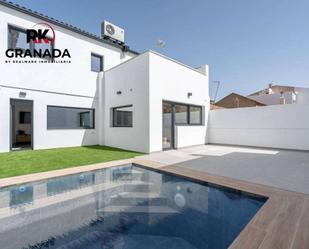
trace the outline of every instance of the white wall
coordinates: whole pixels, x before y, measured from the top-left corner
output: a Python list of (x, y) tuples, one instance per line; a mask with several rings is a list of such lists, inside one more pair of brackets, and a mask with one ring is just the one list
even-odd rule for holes
[(295, 92), (297, 92), (297, 103), (300, 104), (309, 104), (309, 88), (297, 88), (299, 87), (295, 88)]
[[(96, 129), (88, 129), (90, 130), (81, 129), (47, 130), (47, 105), (65, 106), (87, 108), (97, 108), (97, 98), (69, 96), (69, 95), (52, 94), (43, 92), (28, 91), (25, 100), (33, 100), (33, 116), (34, 120), (33, 127), (33, 142), (34, 149), (42, 149), (60, 147), (67, 147), (84, 145), (99, 144), (98, 133), (99, 119), (96, 119)], [(10, 98), (17, 99), (19, 98), (19, 89), (10, 89), (1, 87), (0, 90), (0, 110), (2, 123), (0, 121), (0, 151), (4, 152), (10, 150)]]
[[(103, 101), (104, 111), (104, 128), (103, 137), (101, 143), (110, 146), (126, 149), (144, 152), (149, 152), (149, 73), (149, 69), (148, 65), (149, 55), (144, 53), (104, 73)], [(126, 106), (127, 105), (133, 105), (133, 127), (112, 127), (112, 107)], [(117, 95), (116, 91), (121, 91), (121, 95)]]
[[(193, 127), (188, 126), (187, 133), (179, 130), (178, 141), (178, 146), (181, 147), (205, 143), (208, 112), (209, 108), (208, 85), (208, 76), (197, 71), (163, 56), (150, 51), (136, 57), (106, 72), (104, 76), (105, 85), (103, 90), (104, 108), (105, 112), (104, 117), (104, 123), (105, 127), (103, 137), (101, 144), (145, 152), (147, 153), (162, 150), (162, 101), (166, 100), (203, 106), (206, 111), (204, 116), (203, 125)], [(111, 127), (111, 107), (130, 105), (133, 104), (133, 127), (127, 128)], [(192, 96), (188, 98), (188, 92), (192, 92)], [(121, 95), (116, 94), (117, 91), (122, 91)]]
[[(292, 103), (301, 104), (309, 104), (309, 88), (307, 88), (295, 87), (295, 89), (296, 95), (292, 92), (287, 92), (283, 94), (285, 101), (286, 104), (294, 104)], [(276, 105), (280, 104), (280, 98), (281, 94), (279, 93), (275, 93), (271, 94), (264, 94), (251, 96), (247, 96), (250, 98), (265, 104), (268, 105)]]
[[(266, 105), (277, 105), (281, 104), (280, 101), (281, 94), (279, 93), (275, 93), (271, 94), (266, 94), (260, 95), (248, 96), (248, 98), (255, 100)], [(283, 96), (285, 100), (285, 104), (292, 104), (294, 103), (293, 98), (293, 93), (291, 92), (287, 92), (283, 94)]]
[(10, 117), (10, 102), (8, 98), (6, 92), (5, 94), (2, 88), (0, 88), (0, 112), (1, 116), (0, 127), (0, 152), (4, 152), (9, 151), (10, 147), (10, 131), (11, 133), (10, 125), (10, 121), (9, 123)]
[(213, 110), (209, 112), (209, 142), (212, 143), (251, 146), (280, 148), (291, 149), (309, 150), (309, 105), (303, 105), (296, 104), (292, 105), (281, 105), (260, 107)]
[(205, 127), (203, 126), (176, 126), (175, 137), (175, 146), (176, 148), (189, 147), (187, 146), (201, 145), (206, 143), (206, 138)]
[[(201, 139), (204, 139), (204, 143), (206, 142), (205, 138), (206, 134), (209, 105), (208, 80), (208, 72), (206, 75), (171, 59), (165, 57), (154, 52), (149, 52), (149, 77), (150, 75), (149, 82), (150, 86), (149, 90), (150, 94), (149, 98), (150, 108), (150, 152), (162, 150), (162, 102), (165, 100), (183, 103), (203, 106), (205, 110), (205, 115), (203, 115), (203, 125), (197, 130), (191, 129), (198, 134), (192, 134), (192, 136), (196, 136), (199, 134), (200, 138), (197, 142), (197, 144), (201, 144)], [(179, 143), (179, 147), (183, 147), (192, 145), (193, 141), (188, 139), (191, 133), (186, 134), (180, 130), (181, 135), (185, 136), (183, 139), (178, 136)], [(193, 93), (189, 99), (188, 92)], [(191, 131), (190, 127), (187, 131)]]

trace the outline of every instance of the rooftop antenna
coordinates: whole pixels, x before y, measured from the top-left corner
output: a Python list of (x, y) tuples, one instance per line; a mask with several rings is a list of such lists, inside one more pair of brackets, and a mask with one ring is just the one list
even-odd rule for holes
[(165, 41), (161, 40), (163, 39), (158, 39), (156, 45), (158, 48), (164, 48), (166, 44)]
[(215, 96), (213, 102), (216, 103), (217, 96), (220, 84), (220, 81), (213, 81), (213, 83), (217, 84), (216, 91), (215, 92)]
[(270, 89), (274, 84), (274, 81), (271, 81), (268, 86), (269, 86)]
[(272, 94), (273, 90), (272, 89), (273, 85), (273, 81), (271, 81), (268, 86), (268, 88), (266, 94)]

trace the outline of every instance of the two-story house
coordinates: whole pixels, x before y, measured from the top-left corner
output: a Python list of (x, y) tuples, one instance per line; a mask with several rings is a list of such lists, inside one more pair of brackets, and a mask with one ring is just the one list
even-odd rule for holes
[[(4, 0), (0, 0), (0, 133), (0, 152), (26, 148), (39, 149), (99, 144), (144, 152), (151, 152), (206, 143), (207, 120), (209, 107), (208, 80), (208, 66), (204, 65), (197, 69), (190, 67), (153, 51), (148, 51), (140, 54), (132, 50), (124, 43), (104, 36), (100, 37), (44, 15), (8, 2)], [(47, 36), (37, 40), (29, 40), (29, 32), (37, 29), (38, 34), (45, 32), (44, 28), (48, 30)], [(32, 56), (40, 50), (50, 52), (52, 56), (36, 57)], [(65, 51), (70, 55), (62, 56)]]

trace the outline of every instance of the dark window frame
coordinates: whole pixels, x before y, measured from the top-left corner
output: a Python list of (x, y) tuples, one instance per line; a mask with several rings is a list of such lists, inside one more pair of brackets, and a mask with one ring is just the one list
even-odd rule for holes
[[(202, 106), (194, 105), (189, 105), (188, 109), (189, 115), (189, 123), (187, 124), (192, 125), (202, 125), (203, 123), (203, 108)], [(191, 123), (191, 109), (192, 107), (200, 109), (200, 122), (198, 123)]]
[[(53, 42), (54, 43), (50, 43), (51, 58), (50, 56), (50, 58), (46, 57), (40, 58), (38, 59), (42, 59), (54, 61), (54, 56), (53, 58), (52, 50), (55, 49), (55, 43)], [(48, 37), (45, 38), (49, 40), (52, 41), (52, 38)], [(33, 45), (34, 43), (33, 48), (34, 49), (36, 48), (36, 44), (34, 42)]]
[[(185, 104), (182, 104), (176, 103), (172, 106), (174, 106), (175, 112), (175, 125), (188, 125), (189, 123), (190, 118), (189, 115), (189, 105)], [(177, 112), (176, 111), (176, 106), (182, 106), (186, 107), (186, 119), (187, 119), (185, 123), (183, 123), (177, 122), (176, 117)]]
[(88, 112), (90, 116), (90, 111), (92, 110), (86, 110), (88, 111), (80, 112), (79, 115), (79, 119), (80, 127), (82, 127), (86, 129), (91, 129), (91, 127), (89, 127), (82, 125), (82, 115), (84, 114), (88, 114)]
[[(91, 72), (97, 72), (95, 73), (103, 72), (104, 66), (103, 67), (104, 60), (104, 56), (101, 55), (96, 53), (91, 52), (90, 68)], [(92, 68), (92, 57), (95, 57), (100, 59), (100, 71), (94, 71)]]
[[(203, 124), (203, 106), (202, 106), (191, 104), (176, 102), (163, 100), (163, 102), (169, 103), (172, 104), (174, 111), (173, 117), (176, 114), (175, 107), (177, 105), (187, 106), (187, 123), (177, 123), (175, 119), (175, 122), (174, 120), (175, 126), (202, 126)], [(190, 107), (195, 107), (200, 109), (200, 123), (191, 123), (191, 120)]]
[[(22, 33), (27, 34), (27, 33), (26, 29), (10, 24), (8, 24), (7, 32), (8, 36), (8, 44), (7, 48), (10, 49), (22, 49), (23, 51), (26, 49), (22, 48), (18, 48), (20, 47), (13, 48), (12, 46), (12, 42), (10, 34), (10, 30), (14, 30)], [(28, 48), (31, 52), (32, 55), (33, 53), (34, 48), (35, 50), (36, 45), (33, 41), (30, 41)], [(53, 50), (55, 48), (55, 44), (54, 43), (50, 43), (50, 50)], [(38, 59), (52, 60), (52, 61), (54, 60), (53, 56), (49, 58), (40, 58)], [(53, 38), (47, 37), (46, 38), (51, 41), (52, 39)]]
[[(10, 30), (14, 30), (22, 33), (27, 34), (26, 31), (26, 29), (20, 28), (20, 27), (9, 24), (8, 25), (7, 31), (8, 35), (8, 49), (19, 49), (26, 50), (23, 48), (18, 48), (20, 47), (13, 48), (12, 43), (11, 37), (11, 33)], [(34, 48), (34, 42), (32, 41), (28, 44), (28, 48), (26, 48), (31, 50), (31, 52), (32, 52)]]
[(115, 113), (116, 109), (123, 108), (132, 107), (132, 109), (133, 109), (133, 105), (126, 105), (122, 106), (112, 107), (112, 127), (115, 128), (132, 128), (133, 126), (133, 110), (131, 112), (132, 114), (132, 121), (131, 125), (117, 125), (115, 122)]
[(48, 126), (48, 122), (46, 122), (47, 128), (47, 130), (94, 130), (96, 128), (95, 121), (95, 108), (91, 108), (77, 107), (65, 106), (47, 105), (46, 112), (47, 117), (46, 121), (48, 121), (48, 108), (50, 107), (55, 108), (72, 109), (77, 109), (89, 111), (93, 111), (93, 116), (92, 120), (93, 126), (89, 128), (85, 127), (71, 128), (63, 128), (65, 127), (59, 128), (49, 128)]

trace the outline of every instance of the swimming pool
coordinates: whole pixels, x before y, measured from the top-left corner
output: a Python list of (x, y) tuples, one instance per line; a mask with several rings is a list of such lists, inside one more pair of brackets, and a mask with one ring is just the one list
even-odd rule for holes
[(0, 189), (0, 249), (39, 249), (43, 248), (58, 249), (143, 249), (148, 248), (167, 249), (184, 249), (227, 248), (266, 201), (266, 198), (243, 193), (232, 189), (220, 187), (210, 184), (201, 184), (173, 175), (151, 170), (132, 164), (67, 176)]

